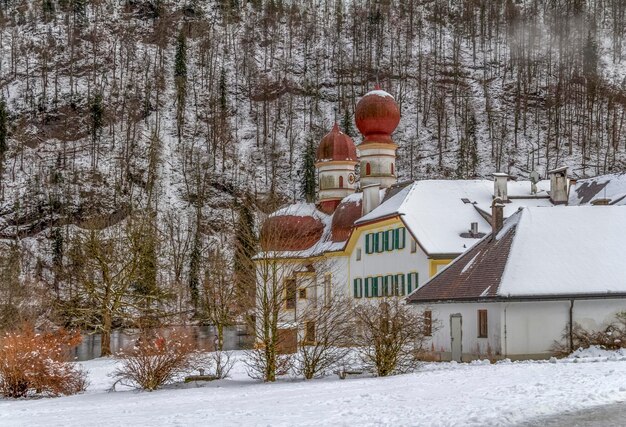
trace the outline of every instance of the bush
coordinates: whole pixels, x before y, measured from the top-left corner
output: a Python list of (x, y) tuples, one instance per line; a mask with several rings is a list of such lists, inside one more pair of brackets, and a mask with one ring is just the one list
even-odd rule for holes
[(175, 331), (167, 338), (147, 332), (143, 333), (132, 348), (120, 352), (115, 356), (122, 361), (121, 366), (115, 370), (112, 375), (116, 380), (115, 384), (119, 383), (133, 387), (151, 391), (155, 390), (166, 384), (171, 383), (179, 377), (191, 371), (198, 353), (192, 340), (185, 334)]
[[(397, 299), (389, 299), (362, 303), (355, 307), (354, 311), (357, 322), (358, 332), (355, 337), (355, 343), (364, 365), (375, 371), (376, 375), (381, 376), (407, 372), (417, 364), (417, 356), (423, 352), (425, 343), (428, 339), (426, 323), (424, 316)], [(435, 332), (436, 326), (431, 324), (430, 330)]]
[(80, 343), (82, 339), (78, 332), (71, 333), (62, 329), (54, 332), (36, 333), (31, 325), (23, 325), (18, 331), (7, 333), (0, 339), (0, 393), (6, 397), (17, 398), (38, 395), (54, 396), (75, 394), (85, 390), (87, 384), (85, 372), (75, 364), (69, 363), (69, 352), (70, 348)]
[(551, 349), (553, 353), (559, 356), (565, 356), (578, 349), (583, 348), (588, 348), (592, 346), (597, 346), (607, 350), (616, 350), (622, 348), (626, 348), (626, 312), (621, 312), (615, 315), (616, 320), (608, 325), (605, 329), (598, 331), (591, 331), (584, 329), (579, 323), (574, 323), (571, 336), (571, 344), (572, 348), (570, 350), (570, 335), (568, 326), (565, 329), (560, 342), (555, 341)]

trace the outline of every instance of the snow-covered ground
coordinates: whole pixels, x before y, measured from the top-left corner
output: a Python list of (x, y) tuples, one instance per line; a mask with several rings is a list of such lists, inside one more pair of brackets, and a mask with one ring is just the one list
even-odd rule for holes
[(91, 384), (86, 394), (68, 397), (28, 400), (0, 400), (0, 426), (119, 426), (192, 425), (231, 426), (264, 425), (278, 426), (295, 425), (386, 425), (393, 426), (512, 425), (537, 417), (584, 409), (626, 400), (626, 352), (614, 353), (588, 349), (567, 359), (537, 362), (456, 364), (452, 363), (428, 363), (415, 373), (385, 378), (363, 378), (340, 380), (335, 377), (310, 381), (284, 379), (270, 385), (248, 379), (243, 363), (236, 365), (229, 380), (175, 387), (153, 392), (124, 391), (106, 392), (112, 382), (108, 374), (117, 362), (107, 359), (99, 359), (82, 363), (89, 372)]

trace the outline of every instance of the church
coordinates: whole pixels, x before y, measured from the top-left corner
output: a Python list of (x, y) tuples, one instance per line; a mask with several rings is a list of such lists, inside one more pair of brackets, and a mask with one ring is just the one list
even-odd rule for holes
[[(397, 146), (391, 137), (401, 119), (399, 108), (392, 95), (377, 87), (360, 98), (355, 111), (355, 121), (362, 138), (359, 146), (335, 124), (319, 143), (316, 156), (319, 190), (316, 204), (298, 203), (283, 207), (270, 215), (263, 224), (260, 235), (263, 252), (256, 257), (257, 265), (273, 261), (272, 281), (280, 286), (284, 297), (281, 319), (283, 329), (293, 329), (299, 312), (315, 301), (329, 301), (336, 294), (358, 301), (387, 297), (405, 297), (425, 283), (455, 258), (471, 248), (490, 232), (494, 221), (502, 221), (525, 206), (545, 207), (568, 203), (569, 182), (565, 168), (549, 172), (549, 180), (514, 181), (505, 173), (493, 173), (493, 179), (457, 180), (420, 180), (412, 182), (397, 182), (396, 165)], [(496, 197), (504, 208), (493, 210)], [(256, 289), (270, 276), (262, 274)], [(502, 213), (494, 218), (495, 211)]]

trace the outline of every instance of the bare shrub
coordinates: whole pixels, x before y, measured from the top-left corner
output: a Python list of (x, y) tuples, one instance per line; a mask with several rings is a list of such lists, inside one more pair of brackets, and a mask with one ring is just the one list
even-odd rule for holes
[(577, 323), (574, 323), (570, 334), (569, 327), (566, 327), (562, 336), (561, 341), (555, 341), (551, 349), (553, 353), (559, 356), (565, 356), (578, 349), (583, 348), (588, 348), (592, 346), (597, 346), (609, 350), (616, 350), (622, 348), (626, 348), (626, 312), (621, 312), (615, 315), (615, 321), (611, 322), (607, 327), (599, 331), (591, 331), (587, 330)]
[[(360, 303), (354, 310), (358, 331), (355, 336), (355, 343), (363, 363), (374, 370), (378, 376), (385, 376), (398, 373), (406, 372), (413, 368), (417, 362), (417, 356), (422, 353), (427, 339), (426, 331), (427, 327), (423, 314), (416, 311), (397, 299), (389, 299)], [(431, 325), (431, 331), (435, 331), (435, 325)]]
[(301, 317), (301, 328), (304, 332), (303, 338), (299, 343), (298, 350), (295, 356), (294, 371), (306, 379), (322, 377), (336, 368), (349, 352), (350, 337), (353, 330), (353, 324), (351, 320), (350, 302), (347, 298), (340, 296), (334, 296), (324, 303), (311, 305), (305, 310)]
[[(275, 353), (271, 356), (268, 356), (265, 348), (256, 348), (245, 352), (246, 356), (244, 362), (248, 369), (247, 370), (248, 374), (251, 378), (266, 381), (274, 381), (277, 376), (287, 375), (293, 366), (293, 354), (281, 354)], [(268, 379), (268, 373), (271, 373), (272, 379)]]
[(235, 363), (235, 360), (232, 356), (232, 352), (218, 350), (210, 353), (204, 353), (196, 359), (196, 369), (200, 370), (200, 375), (207, 375), (216, 379), (222, 379), (227, 378)]
[(81, 342), (82, 338), (79, 332), (69, 332), (63, 329), (52, 332), (37, 333), (32, 326), (25, 324), (15, 332), (6, 333), (0, 340), (0, 393), (6, 397), (17, 398), (38, 395), (54, 396), (75, 394), (85, 390), (87, 385), (85, 372), (78, 366), (69, 362), (69, 350)]
[(174, 330), (167, 338), (147, 332), (143, 333), (132, 348), (120, 352), (115, 356), (122, 361), (121, 366), (114, 371), (112, 375), (116, 380), (115, 384), (119, 383), (133, 387), (151, 391), (155, 390), (164, 385), (173, 382), (180, 376), (190, 372), (194, 364), (194, 360), (198, 353), (193, 342), (187, 335)]

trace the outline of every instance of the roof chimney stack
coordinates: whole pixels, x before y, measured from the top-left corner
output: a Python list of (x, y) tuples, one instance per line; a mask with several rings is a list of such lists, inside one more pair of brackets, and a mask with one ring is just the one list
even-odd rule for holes
[(379, 206), (380, 202), (380, 184), (372, 184), (363, 187), (362, 190), (363, 194), (362, 207), (362, 216), (364, 216)]
[(494, 192), (493, 197), (501, 199), (501, 203), (508, 203), (508, 181), (510, 177), (508, 174), (504, 173), (497, 172), (492, 174), (494, 178)]
[(566, 204), (568, 200), (569, 181), (567, 177), (568, 167), (560, 167), (562, 168), (555, 169), (548, 172), (548, 175), (550, 179), (550, 199), (553, 204)]
[(503, 213), (504, 205), (501, 199), (495, 198), (492, 203), (492, 213), (491, 217), (492, 223), (492, 238), (495, 238), (495, 235), (502, 229), (504, 217)]

